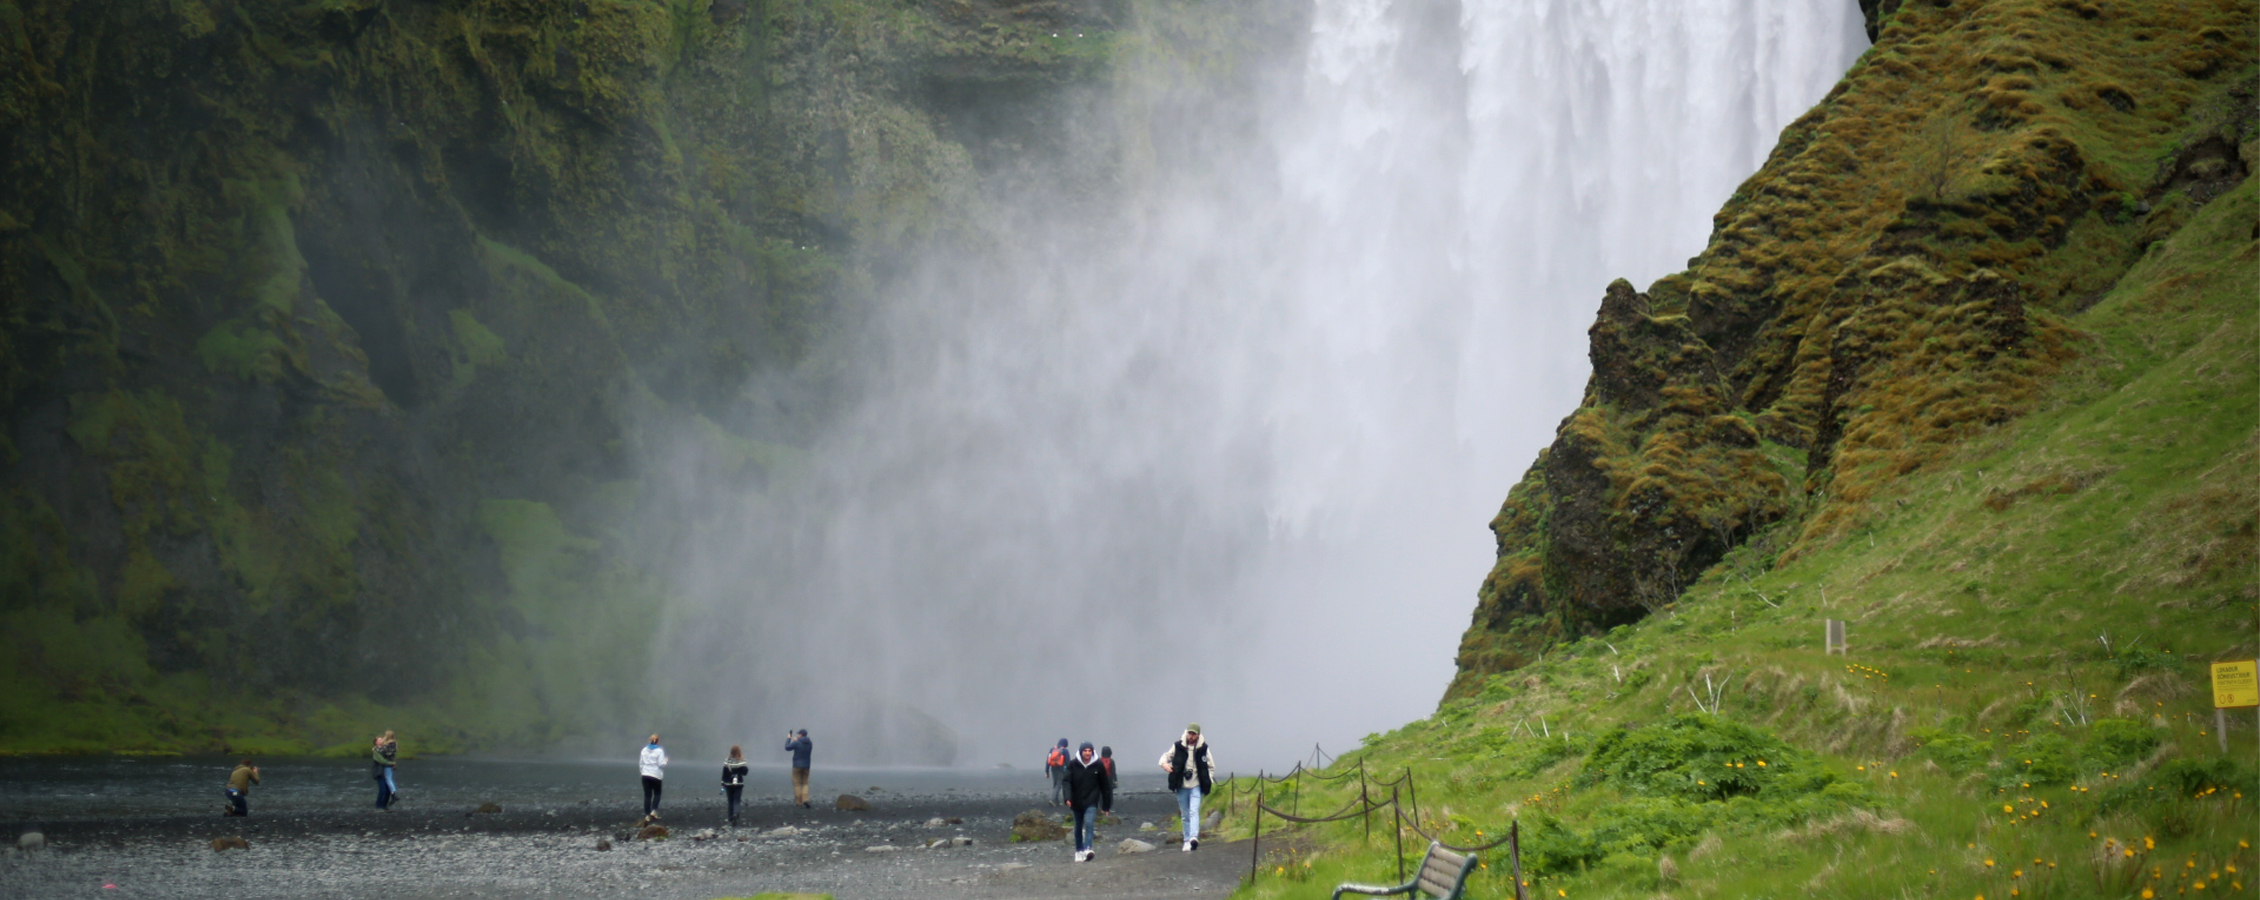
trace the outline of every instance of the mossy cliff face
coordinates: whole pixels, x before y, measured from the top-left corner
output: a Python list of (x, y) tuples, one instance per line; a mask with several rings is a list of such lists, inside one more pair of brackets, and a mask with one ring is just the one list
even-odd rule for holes
[[(630, 421), (683, 421), (739, 446), (757, 480), (819, 416), (843, 310), (874, 301), (897, 258), (975, 241), (977, 153), (943, 134), (943, 113), (968, 114), (1098, 77), (1122, 11), (1104, 3), (1005, 2), (911, 5), (853, 0), (175, 2), (168, 4), (0, 1), (0, 424), (0, 750), (262, 747), (301, 749), (354, 742), (377, 720), (422, 724), (424, 747), (554, 740), (609, 711), (634, 710), (659, 583), (621, 552), (641, 496), (641, 448)], [(770, 397), (741, 391), (756, 376), (793, 387)]]
[(1963, 442), (2028, 410), (2054, 374), (2091, 344), (2066, 318), (2097, 299), (2193, 211), (2244, 179), (2255, 164), (2253, 3), (2245, 0), (2188, 3), (1866, 2), (1877, 43), (1820, 105), (1786, 129), (1775, 152), (1717, 215), (1710, 245), (1683, 271), (1640, 291), (1621, 281), (1609, 287), (1590, 333), (1593, 374), (1583, 399), (1492, 521), (1499, 554), (1461, 648), (1452, 697), (1480, 688), (1485, 676), (1525, 665), (1554, 642), (1607, 629), (1669, 607), (1688, 583), (1718, 567), (1746, 572), (1859, 536), (1879, 488), (1942, 459)]

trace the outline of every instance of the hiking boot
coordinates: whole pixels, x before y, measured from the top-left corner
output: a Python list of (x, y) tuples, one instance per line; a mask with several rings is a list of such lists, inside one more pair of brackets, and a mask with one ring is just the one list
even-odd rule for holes
[(1188, 842), (1188, 851), (1192, 851), (1197, 850), (1200, 843), (1199, 839), (1196, 838)]

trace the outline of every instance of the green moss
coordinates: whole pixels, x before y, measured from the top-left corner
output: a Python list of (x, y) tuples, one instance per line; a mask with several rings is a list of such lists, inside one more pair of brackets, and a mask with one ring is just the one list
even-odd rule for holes
[(197, 350), (208, 371), (248, 381), (271, 383), (281, 378), (288, 365), (289, 349), (274, 333), (255, 321), (238, 318), (216, 325), (197, 340)]

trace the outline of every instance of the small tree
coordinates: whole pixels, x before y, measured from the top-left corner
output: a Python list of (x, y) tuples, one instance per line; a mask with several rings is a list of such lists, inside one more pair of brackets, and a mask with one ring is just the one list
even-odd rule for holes
[(1926, 119), (1912, 137), (1907, 156), (1912, 184), (1911, 192), (1926, 195), (1934, 200), (1942, 200), (1971, 156), (1972, 148), (1969, 133), (1954, 114), (1939, 112)]

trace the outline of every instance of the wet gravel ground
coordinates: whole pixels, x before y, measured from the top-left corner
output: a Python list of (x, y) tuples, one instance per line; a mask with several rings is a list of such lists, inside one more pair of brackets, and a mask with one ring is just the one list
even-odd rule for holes
[[(413, 797), (390, 813), (369, 809), (287, 810), (238, 819), (214, 815), (110, 816), (46, 823), (44, 849), (0, 851), (0, 897), (236, 898), (377, 897), (709, 898), (781, 891), (828, 893), (841, 898), (1175, 898), (1226, 895), (1247, 869), (1246, 846), (1214, 844), (1183, 854), (1169, 835), (1139, 832), (1140, 822), (1162, 823), (1175, 812), (1172, 798), (1160, 791), (1126, 792), (1116, 800), (1123, 824), (1103, 829), (1098, 861), (1076, 865), (1066, 843), (1012, 844), (1007, 840), (1013, 815), (1045, 805), (1037, 792), (961, 792), (906, 794), (879, 791), (866, 794), (872, 811), (804, 810), (776, 800), (749, 800), (740, 829), (726, 828), (719, 797), (670, 802), (666, 808), (667, 841), (632, 841), (633, 810), (589, 801), (509, 803), (500, 813), (418, 808)], [(1129, 836), (1157, 844), (1156, 852), (1124, 855), (1115, 846)], [(251, 849), (214, 851), (213, 838), (244, 837)], [(962, 819), (962, 824), (928, 825), (936, 817)], [(10, 838), (29, 825), (18, 821), (5, 832)], [(945, 844), (952, 837), (971, 838), (970, 846)], [(600, 837), (611, 842), (610, 851), (596, 850)]]

